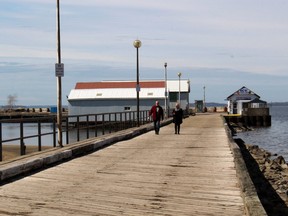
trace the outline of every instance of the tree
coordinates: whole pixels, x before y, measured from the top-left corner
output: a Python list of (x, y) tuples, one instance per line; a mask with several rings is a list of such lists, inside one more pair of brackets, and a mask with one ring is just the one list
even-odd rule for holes
[(17, 96), (15, 95), (9, 95), (8, 97), (7, 106), (9, 109), (13, 109), (13, 107), (14, 107), (17, 100)]

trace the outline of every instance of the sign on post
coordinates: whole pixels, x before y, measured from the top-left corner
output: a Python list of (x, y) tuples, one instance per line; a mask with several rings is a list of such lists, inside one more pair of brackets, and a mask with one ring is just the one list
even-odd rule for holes
[(63, 77), (64, 75), (64, 64), (62, 63), (56, 63), (55, 66), (55, 73), (56, 77)]
[(136, 84), (136, 92), (140, 92), (140, 84)]

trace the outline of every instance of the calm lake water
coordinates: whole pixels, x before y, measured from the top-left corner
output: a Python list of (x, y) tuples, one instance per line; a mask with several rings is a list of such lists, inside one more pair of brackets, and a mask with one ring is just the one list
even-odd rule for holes
[(286, 162), (288, 162), (288, 106), (270, 106), (270, 113), (272, 120), (271, 127), (254, 128), (254, 131), (242, 132), (237, 134), (237, 137), (242, 139), (246, 143), (256, 145), (269, 151), (276, 154), (281, 155), (285, 158)]
[[(20, 136), (20, 124), (18, 123), (3, 123), (2, 126), (2, 140), (6, 140), (10, 139), (19, 138)], [(38, 134), (38, 129), (37, 124), (31, 123), (27, 124), (24, 124), (24, 136), (33, 136)], [(41, 138), (42, 145), (45, 146), (53, 146), (53, 136), (51, 135), (46, 135)], [(53, 127), (51, 123), (43, 123), (41, 126), (41, 133), (49, 133), (53, 131)], [(27, 145), (38, 145), (38, 138), (36, 137), (34, 138), (24, 139), (24, 143)], [(7, 144), (11, 144), (20, 145), (20, 141), (18, 140), (14, 140), (16, 141), (4, 142), (3, 145)]]
[[(19, 138), (20, 136), (20, 124), (18, 123), (3, 123), (2, 126), (2, 141)], [(34, 136), (38, 134), (38, 127), (37, 123), (25, 123), (24, 126), (24, 135), (25, 137), (30, 136)], [(42, 146), (53, 146), (53, 136), (52, 134), (50, 135), (42, 135), (41, 140)], [(53, 131), (53, 124), (51, 123), (42, 123), (41, 126), (41, 134), (54, 132)], [(27, 145), (38, 145), (38, 137), (32, 137), (34, 138), (30, 138), (24, 139), (24, 143)], [(76, 130), (69, 132), (69, 143), (72, 143), (77, 141), (77, 134)], [(86, 130), (82, 130), (81, 132), (80, 130), (80, 140), (82, 140), (87, 138), (87, 134)], [(14, 141), (4, 142), (3, 145), (8, 144), (16, 145), (20, 145), (20, 140), (16, 140)], [(90, 130), (89, 137), (91, 138), (95, 136), (95, 131)], [(63, 144), (66, 144), (66, 132), (63, 132)], [(102, 135), (102, 130), (98, 129), (97, 134), (98, 136)], [(56, 144), (57, 142), (57, 134), (56, 136)]]

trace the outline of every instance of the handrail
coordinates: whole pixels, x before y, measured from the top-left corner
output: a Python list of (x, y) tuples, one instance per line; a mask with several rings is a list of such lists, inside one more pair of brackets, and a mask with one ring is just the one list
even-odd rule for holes
[[(76, 133), (76, 142), (84, 139), (88, 139), (91, 137), (96, 137), (101, 134), (110, 133), (129, 128), (137, 126), (137, 121), (135, 111), (129, 111), (125, 112), (104, 113), (94, 114), (70, 115), (62, 116), (62, 126), (63, 128), (62, 133), (66, 133), (66, 145), (72, 142), (69, 135)], [(26, 155), (26, 149), (25, 140), (38, 137), (38, 151), (41, 151), (42, 145), (42, 137), (44, 136), (53, 135), (53, 147), (56, 147), (56, 139), (57, 135), (56, 124), (56, 115), (54, 114), (46, 117), (11, 119), (0, 120), (0, 162), (3, 158), (3, 143), (7, 143), (13, 141), (20, 141), (20, 155)], [(3, 139), (3, 123), (19, 123), (19, 130), (20, 137), (15, 138)], [(25, 124), (37, 123), (37, 134), (29, 135), (25, 135)], [(139, 111), (140, 122), (141, 125), (145, 124), (151, 121), (148, 117), (149, 117), (149, 110)], [(47, 122), (52, 124), (51, 132), (41, 132), (42, 124)], [(94, 132), (94, 135), (92, 136), (91, 132)], [(83, 133), (87, 133), (83, 137)]]

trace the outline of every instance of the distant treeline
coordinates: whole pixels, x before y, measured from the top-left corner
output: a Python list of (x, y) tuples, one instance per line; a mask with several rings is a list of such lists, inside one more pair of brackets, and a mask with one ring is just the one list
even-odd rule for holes
[(271, 102), (267, 104), (270, 106), (288, 106), (288, 102)]
[[(7, 105), (3, 105), (1, 106), (0, 104), (0, 109), (9, 109), (11, 108), (16, 109), (27, 108), (25, 109), (30, 108), (46, 108), (57, 107), (57, 105), (33, 105), (29, 106), (23, 105), (13, 105), (13, 107)], [(62, 105), (62, 107), (67, 109), (69, 107), (66, 105)]]

